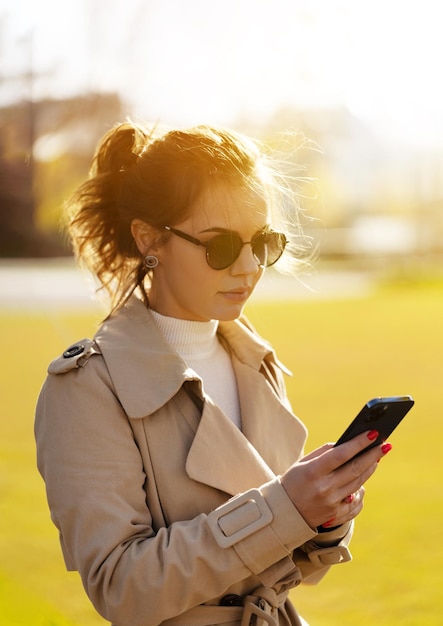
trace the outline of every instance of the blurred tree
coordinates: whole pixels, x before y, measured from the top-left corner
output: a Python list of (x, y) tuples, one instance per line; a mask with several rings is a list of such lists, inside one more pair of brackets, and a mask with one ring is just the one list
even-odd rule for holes
[(34, 201), (32, 191), (32, 183), (29, 169), (24, 161), (8, 159), (5, 154), (4, 147), (4, 137), (0, 133), (0, 250), (1, 256), (21, 256), (26, 252), (34, 253), (37, 241), (33, 220), (34, 210)]
[(46, 100), (32, 103), (23, 102), (0, 109), (0, 257), (53, 256), (65, 255), (70, 253), (60, 232), (59, 223), (64, 200), (87, 174), (96, 142), (110, 126), (121, 119), (123, 106), (117, 94), (88, 94), (83, 96), (62, 100)]

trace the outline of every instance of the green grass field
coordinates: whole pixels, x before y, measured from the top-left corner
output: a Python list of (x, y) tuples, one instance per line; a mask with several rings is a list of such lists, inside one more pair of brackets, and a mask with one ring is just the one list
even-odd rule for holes
[[(381, 463), (378, 471), (368, 484), (364, 510), (359, 517), (352, 545), (353, 562), (334, 567), (319, 586), (299, 588), (292, 596), (304, 616), (314, 626), (435, 626), (443, 624), (442, 568), (443, 550), (439, 535), (440, 517), (443, 513), (443, 421), (441, 413), (443, 394), (443, 284), (383, 288), (365, 298), (249, 304), (248, 315), (259, 331), (273, 343), (282, 361), (294, 372), (287, 385), (294, 409), (309, 428), (308, 450), (337, 437), (366, 400), (377, 395), (413, 394), (417, 404), (391, 439), (393, 450)], [(55, 528), (50, 523), (42, 481), (36, 471), (33, 432), (34, 406), (47, 363), (69, 344), (82, 337), (92, 335), (100, 317), (98, 312), (67, 314), (60, 312), (27, 314), (0, 312), (2, 360), (1, 387), (2, 409), (0, 440), (0, 626), (98, 626), (105, 623), (90, 606), (76, 573), (65, 573)]]

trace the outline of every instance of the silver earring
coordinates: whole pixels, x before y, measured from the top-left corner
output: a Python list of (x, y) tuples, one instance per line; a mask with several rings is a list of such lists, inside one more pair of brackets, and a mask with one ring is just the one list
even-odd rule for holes
[(158, 266), (159, 261), (157, 257), (153, 255), (147, 255), (144, 259), (144, 265), (147, 271), (153, 269)]

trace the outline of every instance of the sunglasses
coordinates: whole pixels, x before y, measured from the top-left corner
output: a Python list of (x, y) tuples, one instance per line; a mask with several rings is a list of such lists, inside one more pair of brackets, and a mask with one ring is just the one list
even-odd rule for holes
[(250, 244), (255, 258), (259, 267), (263, 268), (271, 266), (276, 263), (283, 253), (288, 241), (285, 234), (271, 230), (263, 230), (259, 231), (252, 237), (251, 241), (244, 242), (236, 232), (229, 232), (217, 234), (208, 241), (204, 242), (180, 230), (165, 225), (164, 228), (179, 237), (192, 243), (206, 248), (206, 260), (208, 264), (212, 269), (219, 270), (226, 269), (236, 261), (245, 245)]

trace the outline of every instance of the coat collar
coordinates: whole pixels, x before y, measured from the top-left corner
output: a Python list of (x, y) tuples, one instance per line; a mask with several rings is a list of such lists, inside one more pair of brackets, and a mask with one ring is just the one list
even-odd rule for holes
[[(276, 361), (271, 347), (240, 321), (220, 323), (219, 331), (234, 354), (233, 362), (238, 382), (242, 416), (242, 432), (238, 429), (224, 413), (208, 399), (202, 403), (203, 411), (186, 460), (186, 470), (190, 478), (230, 494), (240, 493), (270, 480), (285, 470), (301, 454), (306, 436), (305, 427), (283, 405), (260, 371), (264, 358)], [(172, 399), (187, 381), (196, 381), (190, 386), (201, 395), (201, 381), (166, 342), (151, 315), (142, 302), (134, 298), (127, 306), (102, 326), (95, 338), (104, 358), (121, 404), (130, 418), (140, 418), (148, 416)]]
[[(163, 336), (149, 311), (138, 298), (133, 297), (123, 309), (104, 323), (94, 338), (102, 353), (120, 401), (129, 417), (134, 418), (145, 417), (158, 409), (175, 396), (186, 381), (200, 380), (175, 351), (173, 351)], [(252, 328), (237, 320), (232, 322), (221, 322), (219, 326), (219, 334), (225, 338), (239, 360), (258, 372), (264, 358), (273, 354), (271, 347), (253, 332)]]

